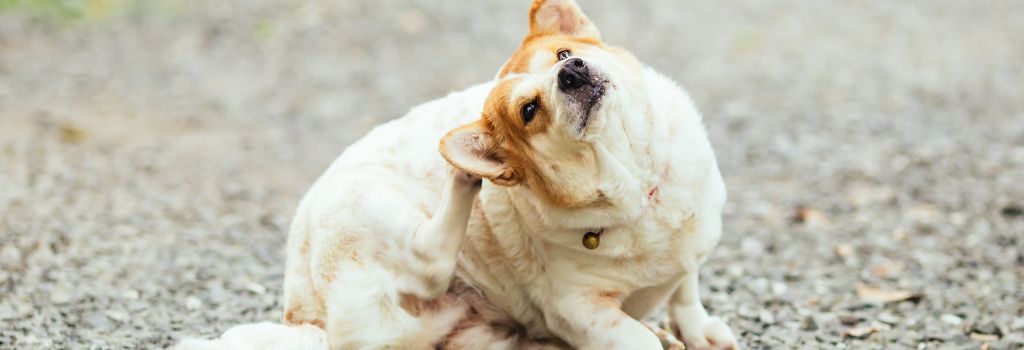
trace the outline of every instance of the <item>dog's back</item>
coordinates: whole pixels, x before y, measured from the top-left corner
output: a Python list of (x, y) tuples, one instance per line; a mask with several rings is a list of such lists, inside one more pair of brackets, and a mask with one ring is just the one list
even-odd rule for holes
[(328, 346), (326, 333), (333, 334), (334, 348), (423, 348), (435, 343), (449, 331), (462, 316), (463, 310), (458, 306), (430, 308), (414, 315), (402, 307), (402, 297), (397, 295), (394, 274), (394, 251), (414, 232), (405, 227), (414, 226), (432, 216), (441, 195), (441, 187), (448, 167), (437, 151), (438, 142), (448, 130), (479, 117), (483, 103), (494, 83), (484, 83), (417, 106), (403, 117), (378, 126), (343, 152), (314, 184), (300, 203), (289, 232), (284, 290), (284, 325), (265, 322), (235, 326), (215, 340), (184, 339), (175, 349), (183, 350), (242, 349), (277, 349), (326, 350)]

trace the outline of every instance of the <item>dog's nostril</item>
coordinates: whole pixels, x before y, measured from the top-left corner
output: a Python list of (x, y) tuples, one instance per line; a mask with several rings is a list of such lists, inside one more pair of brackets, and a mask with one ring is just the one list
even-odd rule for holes
[(584, 81), (582, 78), (575, 73), (567, 69), (564, 69), (558, 73), (558, 84), (560, 88), (564, 90), (569, 89), (573, 89), (583, 85)]
[(563, 90), (575, 89), (587, 83), (587, 80), (589, 76), (589, 71), (584, 60), (577, 58), (572, 58), (564, 64), (557, 77), (559, 88)]

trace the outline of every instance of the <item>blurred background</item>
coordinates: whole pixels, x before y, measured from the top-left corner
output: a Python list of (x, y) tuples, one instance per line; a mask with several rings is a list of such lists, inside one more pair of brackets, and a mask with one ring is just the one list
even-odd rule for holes
[[(375, 125), (403, 115), (410, 107), (491, 78), (526, 33), (528, 1), (0, 0), (0, 348), (161, 348), (186, 335), (212, 337), (238, 323), (280, 319), (285, 233), (298, 199), (336, 155)], [(747, 348), (1019, 349), (1024, 342), (1024, 0), (838, 1), (578, 0), (608, 42), (631, 50), (643, 61), (683, 83), (702, 110), (730, 192), (723, 241), (702, 271), (704, 300), (709, 310), (727, 320)]]

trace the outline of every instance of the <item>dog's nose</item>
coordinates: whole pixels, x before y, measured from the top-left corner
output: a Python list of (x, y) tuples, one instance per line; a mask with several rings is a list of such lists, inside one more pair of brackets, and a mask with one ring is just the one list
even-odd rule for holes
[(569, 58), (563, 65), (557, 76), (559, 88), (564, 91), (576, 89), (577, 88), (588, 83), (590, 73), (585, 61), (579, 58)]

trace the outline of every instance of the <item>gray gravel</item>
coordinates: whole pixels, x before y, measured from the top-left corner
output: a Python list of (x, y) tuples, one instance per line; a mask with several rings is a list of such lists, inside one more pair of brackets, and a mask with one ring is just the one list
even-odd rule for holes
[[(79, 7), (94, 2), (28, 1), (34, 5), (0, 10), (0, 348), (151, 348), (168, 346), (184, 335), (215, 336), (233, 324), (279, 318), (285, 230), (301, 194), (340, 151), (375, 124), (401, 115), (411, 106), (490, 78), (525, 32), (525, 1), (341, 1), (331, 4), (293, 0), (157, 1), (107, 1), (112, 7)], [(580, 0), (608, 41), (625, 47), (687, 86), (704, 112), (730, 193), (724, 240), (702, 272), (704, 299), (711, 312), (726, 318), (747, 348), (958, 349), (1019, 349), (1024, 342), (1024, 2), (1004, 0), (858, 1), (646, 1)], [(909, 300), (878, 304), (862, 300), (856, 287), (908, 292)]]

